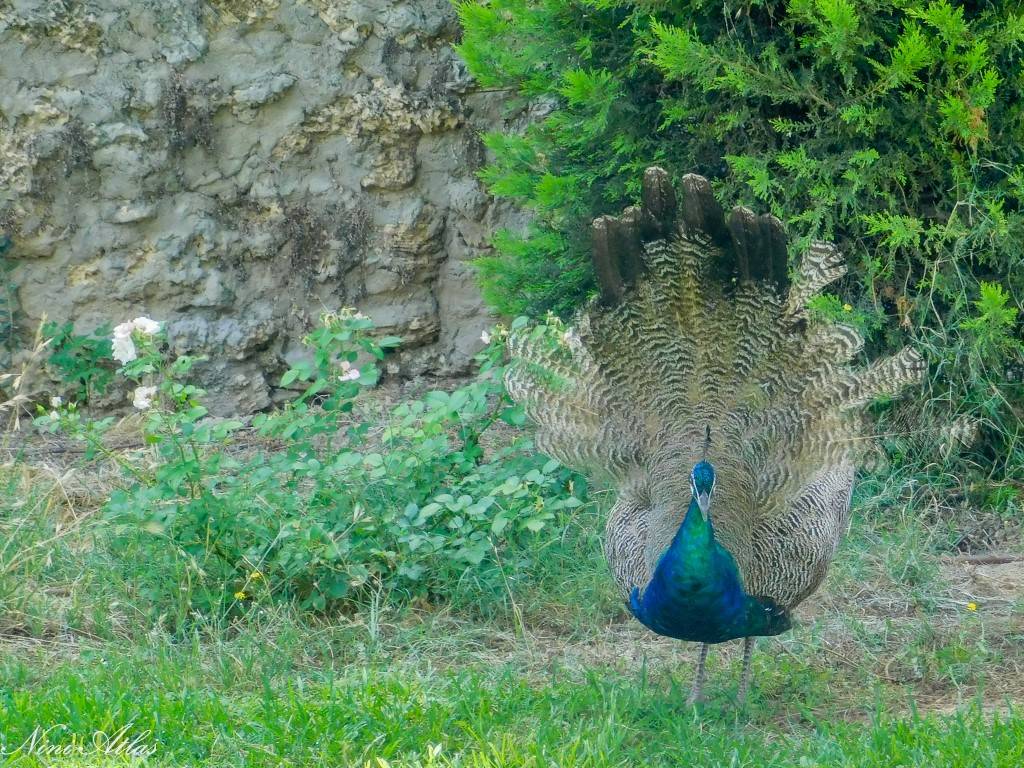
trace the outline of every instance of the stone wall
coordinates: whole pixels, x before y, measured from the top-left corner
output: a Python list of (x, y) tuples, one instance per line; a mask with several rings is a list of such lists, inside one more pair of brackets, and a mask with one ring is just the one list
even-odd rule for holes
[(15, 0), (0, 4), (0, 229), (12, 235), (17, 326), (29, 334), (44, 313), (54, 320), (73, 319), (79, 332), (144, 314), (166, 321), (174, 349), (211, 356), (201, 373), (217, 412), (250, 411), (270, 404), (275, 382), (290, 358), (303, 353), (298, 341), (322, 311), (353, 304), (408, 344), (389, 367), (392, 373), (452, 372), (465, 367), (488, 321), (466, 262), (481, 252), (492, 229), (513, 217), (490, 200), (475, 179), (484, 151), (477, 133), (501, 119), (494, 98), (470, 93), (468, 76), (449, 47), (458, 30), (447, 0)]

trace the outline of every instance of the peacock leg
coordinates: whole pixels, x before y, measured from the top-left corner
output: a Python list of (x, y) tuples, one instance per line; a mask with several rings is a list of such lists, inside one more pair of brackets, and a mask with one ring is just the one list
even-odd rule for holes
[(737, 698), (737, 704), (742, 705), (745, 701), (749, 688), (752, 670), (751, 665), (752, 657), (755, 641), (755, 637), (744, 637), (744, 651), (742, 669), (740, 683)]
[(703, 700), (702, 691), (705, 678), (705, 666), (709, 648), (708, 643), (702, 643), (697, 666), (696, 672), (691, 691), (686, 701), (687, 707)]

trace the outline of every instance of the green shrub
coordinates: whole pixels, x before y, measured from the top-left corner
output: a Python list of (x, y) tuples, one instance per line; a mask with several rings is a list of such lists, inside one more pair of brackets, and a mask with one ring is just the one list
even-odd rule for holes
[[(482, 87), (507, 91), (511, 109), (530, 106), (534, 121), (520, 133), (496, 133), (485, 138), (494, 158), (481, 175), (494, 194), (514, 200), (535, 213), (532, 230), (498, 235), (495, 254), (479, 261), (485, 295), (503, 313), (569, 312), (594, 290), (588, 256), (589, 218), (635, 202), (643, 167), (661, 163), (676, 177), (693, 171), (710, 178), (721, 201), (773, 212), (788, 225), (794, 254), (815, 238), (837, 241), (847, 255), (851, 273), (838, 287), (830, 309), (852, 305), (846, 319), (867, 332), (869, 355), (898, 348), (910, 334), (931, 359), (934, 377), (924, 395), (929, 405), (918, 410), (943, 423), (965, 415), (979, 425), (981, 438), (971, 460), (979, 473), (1019, 471), (1022, 455), (1018, 432), (1024, 400), (1021, 378), (1021, 327), (1016, 311), (1024, 298), (1024, 15), (1017, 0), (951, 4), (945, 0), (673, 0), (465, 0), (458, 5), (465, 32), (459, 50)], [(926, 449), (916, 460), (922, 468), (936, 457)]]
[(569, 471), (535, 452), (521, 433), (488, 452), (480, 440), (496, 423), (521, 424), (523, 414), (506, 397), (501, 378), (504, 347), (500, 332), (480, 356), (480, 377), (453, 392), (435, 391), (395, 407), (383, 419), (366, 417), (360, 403), (364, 389), (378, 380), (377, 363), (399, 338), (373, 339), (371, 320), (349, 311), (331, 315), (305, 339), (313, 355), (286, 372), (282, 384), (301, 387), (294, 401), (275, 413), (258, 415), (246, 429), (240, 421), (209, 420), (201, 402), (204, 392), (187, 381), (193, 358), (165, 359), (161, 332), (131, 329), (128, 353), (114, 349), (124, 362), (121, 372), (137, 384), (133, 402), (146, 413), (143, 435), (154, 451), (149, 463), (108, 452), (101, 439), (111, 420), (89, 422), (73, 404), (42, 412), (36, 422), (39, 429), (67, 431), (120, 462), (129, 478), (127, 487), (113, 492), (104, 510), (126, 562), (146, 562), (137, 587), (142, 597), (180, 617), (199, 612), (237, 611), (265, 596), (293, 599), (312, 610), (386, 591), (403, 596), (452, 597), (466, 575), (485, 588), (501, 589), (506, 573), (531, 557), (530, 542), (559, 514), (582, 504), (576, 493), (584, 488)]
[(73, 395), (77, 401), (84, 404), (94, 395), (103, 395), (113, 378), (115, 368), (111, 359), (110, 326), (102, 326), (87, 334), (74, 334), (72, 322), (60, 324), (49, 322), (43, 325), (42, 334), (50, 340), (48, 364), (63, 382), (73, 388)]

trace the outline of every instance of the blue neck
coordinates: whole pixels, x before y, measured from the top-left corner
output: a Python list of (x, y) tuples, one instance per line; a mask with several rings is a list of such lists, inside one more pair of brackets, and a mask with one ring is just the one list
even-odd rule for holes
[(650, 581), (641, 594), (637, 587), (630, 596), (630, 609), (639, 621), (658, 634), (685, 640), (715, 643), (746, 636), (777, 634), (791, 627), (788, 614), (770, 601), (755, 598), (745, 593), (735, 559), (716, 539), (711, 521), (703, 516), (695, 498), (690, 503), (684, 519), (667, 550), (660, 557)]

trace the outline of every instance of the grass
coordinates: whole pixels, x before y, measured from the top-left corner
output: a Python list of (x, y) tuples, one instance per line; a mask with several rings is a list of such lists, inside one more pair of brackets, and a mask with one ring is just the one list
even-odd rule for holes
[[(512, 660), (435, 668), (428, 657), (398, 660), (385, 655), (368, 657), (362, 664), (332, 665), (306, 658), (301, 627), (274, 622), (230, 640), (79, 648), (72, 658), (54, 658), (54, 649), (39, 648), (20, 659), (6, 658), (1, 669), (5, 688), (0, 707), (8, 747), (29, 739), (37, 724), (62, 724), (61, 741), (128, 724), (158, 749), (154, 765), (378, 765), (378, 757), (395, 765), (430, 764), (432, 750), (440, 749), (436, 765), (504, 766), (733, 765), (924, 765), (939, 757), (944, 765), (1017, 766), (1024, 755), (1024, 718), (1012, 711), (994, 714), (977, 699), (953, 715), (913, 714), (893, 719), (881, 692), (867, 689), (856, 719), (819, 706), (829, 696), (830, 676), (802, 662), (784, 659), (769, 673), (761, 662), (762, 691), (744, 712), (736, 712), (723, 692), (698, 712), (684, 706), (685, 684), (672, 676), (625, 673), (606, 667), (572, 671), (556, 664), (536, 681)], [(317, 655), (340, 637), (322, 632), (315, 641)], [(14, 760), (9, 765), (34, 765), (33, 760)]]
[(528, 680), (516, 666), (509, 663), (442, 670), (393, 666), (382, 659), (356, 668), (297, 668), (271, 648), (246, 641), (227, 643), (213, 650), (202, 644), (169, 647), (91, 650), (44, 670), (25, 662), (4, 664), (4, 681), (14, 684), (1, 707), (9, 744), (28, 739), (37, 723), (61, 723), (81, 737), (128, 722), (159, 749), (155, 765), (359, 765), (381, 758), (395, 765), (429, 764), (432, 750), (440, 749), (438, 765), (581, 766), (708, 764), (769, 765), (813, 764), (862, 766), (918, 764), (940, 754), (945, 765), (1018, 765), (1024, 754), (1024, 717), (989, 714), (976, 704), (953, 716), (922, 715), (891, 721), (878, 703), (866, 724), (820, 717), (799, 707), (780, 720), (774, 702), (759, 700), (742, 716), (716, 701), (699, 713), (684, 707), (685, 689), (670, 679), (657, 680), (599, 669), (580, 675), (554, 668), (539, 685)]
[(66, 747), (124, 727), (156, 751), (141, 764), (161, 766), (702, 766), (1016, 766), (1024, 764), (1024, 601), (1013, 585), (991, 586), (981, 574), (1013, 575), (1013, 563), (991, 570), (949, 557), (950, 520), (864, 507), (824, 589), (800, 609), (796, 631), (758, 644), (752, 697), (741, 710), (733, 702), (739, 669), (738, 642), (714, 648), (710, 661), (709, 700), (697, 710), (684, 705), (695, 653), (692, 645), (654, 637), (630, 619), (612, 592), (600, 554), (598, 510), (584, 508), (553, 534), (543, 557), (525, 562), (506, 556), (504, 593), (481, 592), (471, 578), (442, 606), (418, 602), (401, 607), (386, 594), (343, 614), (316, 617), (273, 602), (251, 605), (243, 617), (217, 622), (200, 617), (168, 621), (173, 605), (155, 602), (145, 586), (172, 577), (138, 551), (113, 551), (96, 507), (103, 488), (96, 475), (14, 462), (0, 470), (0, 741), (2, 767), (131, 765), (131, 760), (85, 748), (69, 756), (9, 754), (43, 728), (51, 743)]

